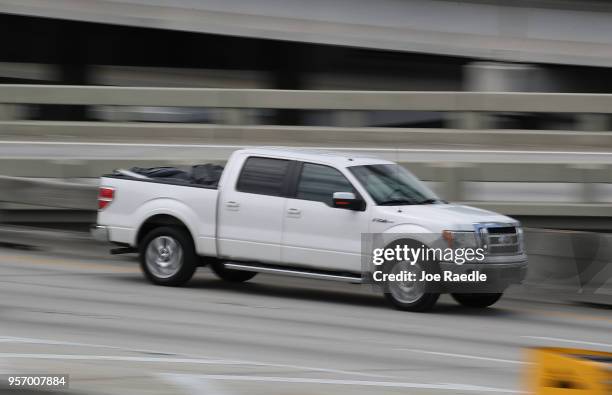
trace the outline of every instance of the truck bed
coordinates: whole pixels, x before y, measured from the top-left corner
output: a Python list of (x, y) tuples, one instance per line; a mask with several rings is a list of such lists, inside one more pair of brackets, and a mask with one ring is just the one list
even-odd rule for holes
[(151, 183), (163, 184), (176, 186), (191, 187), (198, 188), (211, 189), (215, 190), (218, 189), (218, 184), (211, 185), (199, 184), (193, 182), (168, 178), (157, 178), (143, 179), (135, 177), (131, 177), (127, 175), (113, 173), (101, 176), (104, 178), (111, 179), (126, 180), (138, 182)]
[(170, 167), (155, 167), (147, 168), (133, 167), (128, 170), (116, 170), (111, 174), (104, 176), (110, 178), (129, 179), (133, 181), (137, 181), (154, 182), (175, 185), (183, 185), (210, 188), (216, 189), (222, 174), (224, 167), (219, 165), (209, 163), (205, 164), (195, 165), (188, 168)]
[(207, 185), (199, 184), (189, 180), (171, 179), (164, 177), (137, 178), (119, 174), (113, 174), (101, 177), (100, 186), (114, 189), (114, 198), (111, 204), (103, 210), (99, 211), (98, 224), (109, 227), (109, 238), (112, 242), (137, 246), (140, 229), (148, 221), (171, 216), (185, 224), (193, 236), (197, 252), (202, 255), (216, 255), (216, 215), (218, 194), (217, 183)]

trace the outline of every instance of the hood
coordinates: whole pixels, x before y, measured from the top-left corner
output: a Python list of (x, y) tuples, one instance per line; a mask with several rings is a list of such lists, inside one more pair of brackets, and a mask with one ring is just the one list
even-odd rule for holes
[(393, 218), (395, 225), (399, 225), (403, 223), (428, 224), (430, 228), (435, 228), (453, 230), (473, 230), (474, 223), (483, 223), (494, 222), (514, 224), (518, 224), (518, 221), (507, 216), (490, 211), (474, 207), (455, 204), (431, 204), (427, 205), (380, 206), (378, 206), (380, 213)]

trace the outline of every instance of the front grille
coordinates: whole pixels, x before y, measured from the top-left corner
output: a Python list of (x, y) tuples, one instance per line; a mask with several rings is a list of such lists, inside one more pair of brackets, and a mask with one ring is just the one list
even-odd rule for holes
[(501, 226), (499, 227), (491, 227), (487, 228), (489, 234), (496, 234), (494, 235), (503, 234), (517, 234), (516, 227), (512, 226)]
[(488, 225), (480, 227), (479, 231), (482, 245), (486, 250), (487, 254), (492, 255), (510, 255), (522, 253), (522, 242), (518, 228), (514, 226), (500, 225)]

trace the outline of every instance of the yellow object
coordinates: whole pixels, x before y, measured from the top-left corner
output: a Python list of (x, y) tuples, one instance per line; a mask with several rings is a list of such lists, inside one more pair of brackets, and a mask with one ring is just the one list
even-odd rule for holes
[(528, 367), (527, 379), (528, 383), (528, 393), (538, 395), (612, 395), (612, 353), (586, 350), (563, 348), (536, 348), (529, 350), (529, 361), (533, 364)]

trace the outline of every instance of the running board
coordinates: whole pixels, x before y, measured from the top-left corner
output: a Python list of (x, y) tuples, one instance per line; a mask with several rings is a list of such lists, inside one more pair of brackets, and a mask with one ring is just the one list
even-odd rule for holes
[(345, 282), (354, 283), (362, 283), (363, 281), (360, 275), (338, 274), (308, 269), (295, 268), (280, 266), (276, 266), (233, 262), (227, 262), (223, 264), (225, 268), (230, 269), (265, 273), (299, 277)]

